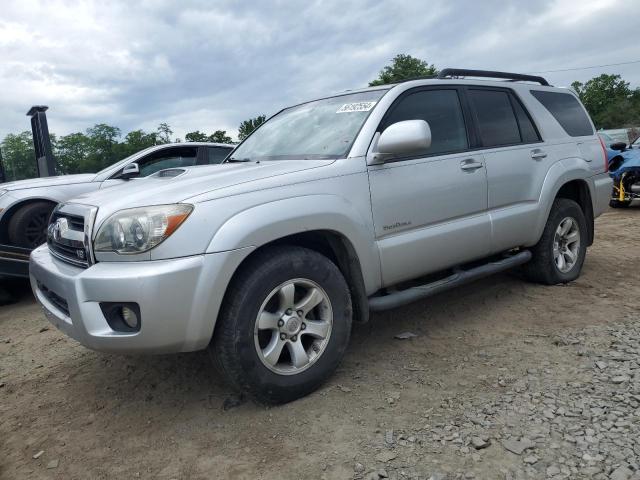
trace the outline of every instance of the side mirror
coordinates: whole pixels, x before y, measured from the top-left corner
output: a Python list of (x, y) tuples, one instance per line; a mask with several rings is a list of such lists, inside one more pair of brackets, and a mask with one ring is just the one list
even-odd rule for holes
[(127, 165), (123, 168), (122, 172), (119, 176), (120, 179), (127, 180), (139, 176), (140, 172), (139, 165), (134, 162)]
[(620, 152), (625, 151), (626, 147), (627, 147), (626, 143), (622, 142), (615, 142), (610, 145), (611, 150), (622, 151)]
[(421, 153), (428, 149), (431, 145), (431, 130), (428, 123), (423, 120), (408, 120), (395, 123), (386, 128), (379, 137), (372, 163), (375, 164), (384, 163), (385, 157), (401, 156)]

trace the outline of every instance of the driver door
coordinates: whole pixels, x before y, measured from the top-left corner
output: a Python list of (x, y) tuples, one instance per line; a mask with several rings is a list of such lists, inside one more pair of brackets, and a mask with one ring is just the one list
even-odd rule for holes
[(383, 284), (387, 286), (418, 277), (486, 256), (490, 249), (491, 227), (487, 207), (487, 179), (483, 153), (470, 147), (475, 144), (468, 129), (470, 122), (469, 112), (463, 108), (463, 99), (458, 88), (441, 86), (410, 90), (397, 99), (379, 126), (378, 132), (397, 122), (408, 120), (424, 120), (430, 125), (432, 140), (429, 149), (404, 157), (394, 158), (381, 165), (369, 165), (370, 192), (376, 237), (380, 253)]
[[(136, 161), (139, 167), (140, 173), (137, 178), (142, 178), (153, 174), (163, 169), (192, 166), (198, 164), (198, 147), (192, 146), (175, 147), (165, 148), (151, 153), (141, 158)], [(123, 170), (120, 170), (110, 178), (101, 183), (100, 188), (105, 188), (123, 183), (125, 180), (119, 178)]]

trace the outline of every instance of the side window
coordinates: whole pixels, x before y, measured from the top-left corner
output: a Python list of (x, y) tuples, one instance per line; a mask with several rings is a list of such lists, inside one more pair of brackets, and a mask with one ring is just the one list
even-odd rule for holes
[(228, 155), (232, 148), (216, 147), (207, 147), (208, 153), (208, 164), (218, 164), (222, 162)]
[(191, 166), (196, 165), (197, 155), (197, 148), (190, 147), (188, 148), (171, 148), (154, 153), (142, 159), (137, 162), (140, 168), (140, 177), (145, 177), (164, 169), (171, 168)]
[(445, 90), (423, 90), (408, 95), (400, 100), (383, 123), (382, 130), (392, 124), (400, 121), (421, 119), (428, 122), (432, 133), (432, 142), (430, 148), (422, 154), (431, 155), (457, 152), (468, 148), (468, 142), (465, 124), (460, 102), (457, 91), (452, 89)]
[(476, 114), (481, 139), (483, 147), (495, 147), (521, 143), (521, 138), (517, 120), (508, 93), (503, 91), (485, 90), (476, 90), (470, 89), (469, 96)]
[(523, 143), (534, 143), (540, 141), (540, 137), (530, 117), (527, 113), (524, 108), (518, 100), (512, 97), (511, 98), (512, 102), (517, 118)]
[(531, 94), (545, 107), (564, 129), (568, 135), (575, 137), (593, 135), (593, 129), (588, 117), (578, 100), (571, 93), (565, 93), (536, 90), (531, 90)]

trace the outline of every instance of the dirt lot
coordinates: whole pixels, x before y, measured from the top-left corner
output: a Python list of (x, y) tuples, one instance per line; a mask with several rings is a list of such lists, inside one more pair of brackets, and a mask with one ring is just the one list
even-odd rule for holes
[[(356, 327), (349, 352), (339, 371), (319, 392), (283, 407), (267, 408), (247, 402), (232, 407), (233, 394), (213, 370), (207, 353), (152, 357), (120, 357), (87, 350), (49, 326), (25, 287), (19, 304), (0, 307), (0, 478), (35, 478), (290, 479), (409, 478), (613, 478), (617, 480), (640, 479), (640, 366), (640, 208), (609, 212), (597, 221), (595, 245), (590, 249), (581, 279), (566, 286), (546, 287), (524, 283), (513, 275), (500, 275), (374, 318), (370, 324)], [(400, 340), (393, 337), (402, 332), (414, 332), (415, 338)]]

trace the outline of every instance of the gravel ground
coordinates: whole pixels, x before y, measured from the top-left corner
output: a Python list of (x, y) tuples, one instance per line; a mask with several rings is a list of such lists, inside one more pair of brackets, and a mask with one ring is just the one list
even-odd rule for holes
[[(13, 285), (23, 296), (17, 304), (0, 308), (0, 478), (300, 479), (515, 479), (580, 478), (640, 480), (640, 223), (640, 208), (609, 212), (597, 221), (595, 245), (590, 248), (582, 277), (566, 286), (546, 287), (525, 283), (513, 275), (500, 275), (373, 318), (370, 324), (357, 327), (346, 359), (332, 380), (316, 393), (285, 406), (269, 408), (238, 400), (212, 369), (207, 352), (170, 356), (124, 357), (91, 352), (49, 327), (24, 285)], [(407, 331), (415, 335), (401, 340), (394, 337)]]

